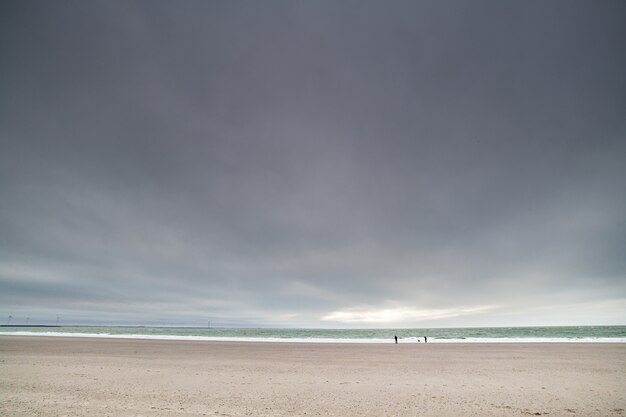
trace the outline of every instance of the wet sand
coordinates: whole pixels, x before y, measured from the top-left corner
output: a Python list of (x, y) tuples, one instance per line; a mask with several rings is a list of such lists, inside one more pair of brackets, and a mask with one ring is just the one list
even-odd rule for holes
[(163, 341), (152, 340), (0, 336), (0, 416), (353, 416), (526, 416), (530, 415), (565, 416), (626, 416), (626, 344), (401, 344), (397, 345), (254, 343)]

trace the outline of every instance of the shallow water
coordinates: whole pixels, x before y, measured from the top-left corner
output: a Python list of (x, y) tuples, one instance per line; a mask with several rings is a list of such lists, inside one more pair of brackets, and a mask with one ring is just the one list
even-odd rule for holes
[(88, 326), (51, 326), (47, 327), (29, 326), (12, 327), (1, 326), (0, 334), (22, 335), (72, 336), (95, 337), (195, 340), (294, 342), (339, 343), (393, 343), (395, 334), (401, 343), (423, 343), (426, 336), (429, 343), (514, 343), (547, 342), (581, 342), (626, 343), (626, 326), (571, 326), (549, 327), (490, 327), (456, 328), (370, 329), (286, 329), (264, 328), (253, 329), (235, 328), (152, 327)]

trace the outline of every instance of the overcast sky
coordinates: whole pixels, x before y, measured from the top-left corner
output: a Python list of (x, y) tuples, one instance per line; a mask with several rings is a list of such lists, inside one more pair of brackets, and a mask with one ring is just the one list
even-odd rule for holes
[(183, 1), (59, 1), (2, 1), (0, 11), (0, 314), (16, 323), (32, 322), (109, 323), (238, 326), (293, 326), (348, 327), (626, 324), (626, 3), (622, 1)]

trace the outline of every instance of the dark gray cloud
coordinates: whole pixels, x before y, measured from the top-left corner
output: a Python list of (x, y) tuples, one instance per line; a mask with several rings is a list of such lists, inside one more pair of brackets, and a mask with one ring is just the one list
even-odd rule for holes
[(622, 2), (349, 2), (25, 2), (3, 2), (0, 15), (0, 146), (0, 304), (4, 313), (51, 320), (58, 314), (78, 322), (203, 323), (207, 317), (225, 325), (444, 325), (624, 323), (626, 316), (626, 191), (626, 58), (622, 54), (626, 8)]

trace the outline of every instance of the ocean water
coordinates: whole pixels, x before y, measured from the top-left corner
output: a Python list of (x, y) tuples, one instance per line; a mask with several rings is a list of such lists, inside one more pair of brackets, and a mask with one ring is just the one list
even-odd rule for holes
[(393, 343), (397, 334), (400, 343), (424, 343), (424, 337), (428, 337), (428, 343), (526, 343), (549, 342), (575, 342), (626, 343), (626, 326), (574, 326), (552, 327), (502, 327), (391, 329), (330, 329), (224, 328), (164, 327), (74, 326), (0, 326), (0, 335), (76, 336), (81, 337), (94, 337), (191, 340), (230, 341), (339, 343)]

